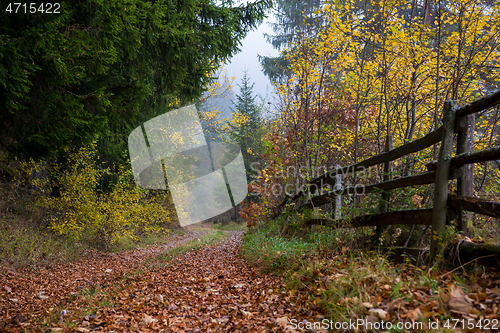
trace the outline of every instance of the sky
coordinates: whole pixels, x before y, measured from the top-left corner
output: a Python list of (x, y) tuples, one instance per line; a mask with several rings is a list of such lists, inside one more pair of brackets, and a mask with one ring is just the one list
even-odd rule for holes
[(228, 75), (235, 77), (233, 91), (239, 95), (239, 88), (236, 84), (241, 84), (241, 80), (243, 76), (243, 72), (246, 68), (251, 82), (255, 83), (253, 91), (255, 95), (259, 94), (264, 97), (268, 96), (267, 100), (271, 101), (271, 96), (273, 89), (271, 83), (268, 79), (262, 72), (261, 66), (257, 56), (259, 54), (263, 56), (278, 56), (280, 51), (273, 49), (271, 45), (267, 43), (263, 33), (273, 34), (272, 29), (267, 23), (273, 20), (271, 16), (263, 22), (256, 30), (250, 31), (242, 42), (241, 51), (232, 58), (230, 63), (226, 67)]

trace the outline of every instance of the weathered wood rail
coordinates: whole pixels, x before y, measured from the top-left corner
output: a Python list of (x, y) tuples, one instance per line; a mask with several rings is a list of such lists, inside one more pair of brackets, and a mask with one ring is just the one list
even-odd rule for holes
[[(435, 256), (441, 246), (446, 223), (451, 218), (457, 218), (457, 229), (468, 235), (470, 231), (467, 223), (468, 211), (500, 218), (500, 203), (472, 197), (473, 193), (473, 164), (476, 163), (500, 159), (500, 145), (473, 153), (473, 146), (475, 123), (475, 114), (500, 104), (500, 90), (492, 94), (465, 106), (456, 109), (453, 101), (446, 101), (443, 110), (443, 125), (423, 137), (393, 149), (390, 144), (386, 146), (388, 151), (354, 164), (342, 167), (338, 166), (313, 179), (294, 195), (286, 197), (276, 208), (275, 215), (277, 217), (288, 203), (296, 203), (295, 209), (319, 207), (331, 202), (333, 198), (348, 194), (356, 193), (356, 187), (348, 187), (310, 198), (310, 187), (321, 189), (327, 184), (333, 184), (338, 188), (339, 175), (355, 174), (372, 166), (384, 163), (384, 170), (389, 170), (391, 162), (406, 155), (417, 152), (434, 145), (440, 143), (439, 159), (426, 164), (428, 172), (421, 174), (391, 180), (390, 177), (383, 177), (385, 181), (365, 186), (363, 194), (375, 191), (387, 191), (399, 188), (435, 183), (433, 208), (387, 212), (382, 206), (378, 214), (358, 216), (350, 221), (351, 227), (393, 225), (397, 224), (416, 225), (432, 225), (431, 250), (431, 259)], [(311, 219), (308, 224), (335, 225), (339, 222), (332, 219)], [(449, 195), (449, 179), (457, 179), (458, 195)], [(455, 132), (458, 134), (456, 156), (452, 158)]]

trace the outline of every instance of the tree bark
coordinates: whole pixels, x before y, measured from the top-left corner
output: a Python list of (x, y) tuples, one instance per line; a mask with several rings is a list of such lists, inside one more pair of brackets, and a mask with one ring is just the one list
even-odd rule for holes
[(456, 112), (452, 101), (446, 101), (443, 111), (443, 126), (444, 130), (441, 145), (436, 173), (432, 220), (431, 245), (430, 258), (431, 264), (435, 259), (439, 250), (443, 245), (443, 237), (445, 230), (447, 215), (448, 184), (450, 177), (451, 155), (452, 155)]
[[(458, 133), (457, 148), (457, 155), (464, 153), (469, 153), (473, 151), (474, 134), (475, 126), (475, 113), (459, 119), (459, 122), (463, 123), (463, 130)], [(472, 197), (473, 195), (473, 172), (474, 164), (467, 164), (462, 167), (462, 174), (457, 180), (457, 189), (458, 195)], [(471, 221), (472, 215), (462, 210), (460, 210), (457, 222), (457, 231), (462, 232), (465, 236), (470, 236), (470, 227), (469, 222)]]
[(468, 241), (460, 241), (459, 243), (453, 246), (452, 252), (453, 264), (457, 266), (463, 265), (472, 261), (475, 261), (480, 264), (489, 267), (500, 267), (500, 246), (492, 244), (484, 243), (486, 244), (479, 244)]

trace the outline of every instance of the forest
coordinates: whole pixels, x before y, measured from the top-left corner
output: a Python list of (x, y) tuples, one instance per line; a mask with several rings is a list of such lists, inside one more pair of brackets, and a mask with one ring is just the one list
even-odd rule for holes
[[(500, 2), (493, 0), (259, 0), (255, 1), (167, 0), (71, 0), (58, 3), (1, 2), (0, 24), (0, 332), (360, 332), (487, 332), (500, 330)], [(281, 54), (276, 57), (258, 55), (261, 67), (248, 69), (237, 83), (224, 68), (241, 48), (246, 35), (269, 18), (272, 32), (262, 36)], [(273, 85), (273, 97), (256, 95), (252, 74), (261, 70)], [(159, 154), (154, 147), (167, 142), (180, 154)], [(146, 186), (145, 179), (156, 172), (162, 186)], [(181, 114), (193, 121), (186, 125), (173, 120)]]

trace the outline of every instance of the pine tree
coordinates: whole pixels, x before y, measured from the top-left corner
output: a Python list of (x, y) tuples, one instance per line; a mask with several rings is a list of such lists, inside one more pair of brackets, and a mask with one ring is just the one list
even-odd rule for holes
[[(321, 18), (314, 15), (315, 11), (321, 7), (322, 0), (277, 0), (275, 3), (275, 16), (278, 22), (271, 24), (274, 35), (264, 34), (267, 40), (275, 49), (280, 50), (285, 49), (294, 44), (298, 41), (300, 36), (313, 34), (316, 29), (314, 27), (321, 23)], [(288, 61), (285, 55), (275, 57), (259, 56), (264, 74), (268, 76), (271, 81), (279, 82), (287, 78), (290, 74), (288, 68)]]
[[(255, 169), (255, 162), (260, 163), (260, 159), (262, 150), (262, 146), (261, 139), (263, 135), (263, 128), (260, 114), (262, 107), (257, 104), (256, 97), (253, 93), (254, 83), (251, 83), (247, 70), (245, 70), (241, 83), (237, 85), (240, 89), (240, 93), (236, 95), (236, 103), (233, 103), (234, 107), (232, 109), (233, 113), (233, 117), (236, 116), (243, 121), (236, 122), (230, 135), (231, 139), (240, 147), (244, 158), (247, 172), (247, 176), (255, 176), (256, 169), (261, 169), (258, 164)], [(254, 162), (254, 167), (251, 166)]]
[(236, 6), (231, 1), (199, 0), (158, 1), (130, 0), (103, 1), (99, 0), (69, 0), (61, 3), (56, 13), (26, 12), (19, 3), (2, 3), (0, 14), (0, 150), (15, 156), (42, 158), (52, 155), (63, 147), (80, 145), (93, 141), (101, 134), (101, 148), (114, 156), (119, 155), (126, 146), (126, 139), (130, 131), (152, 117), (166, 112), (176, 105), (190, 103), (202, 94), (210, 79), (210, 73), (239, 50), (240, 43), (248, 31), (261, 22), (271, 4), (271, 0), (259, 0)]

